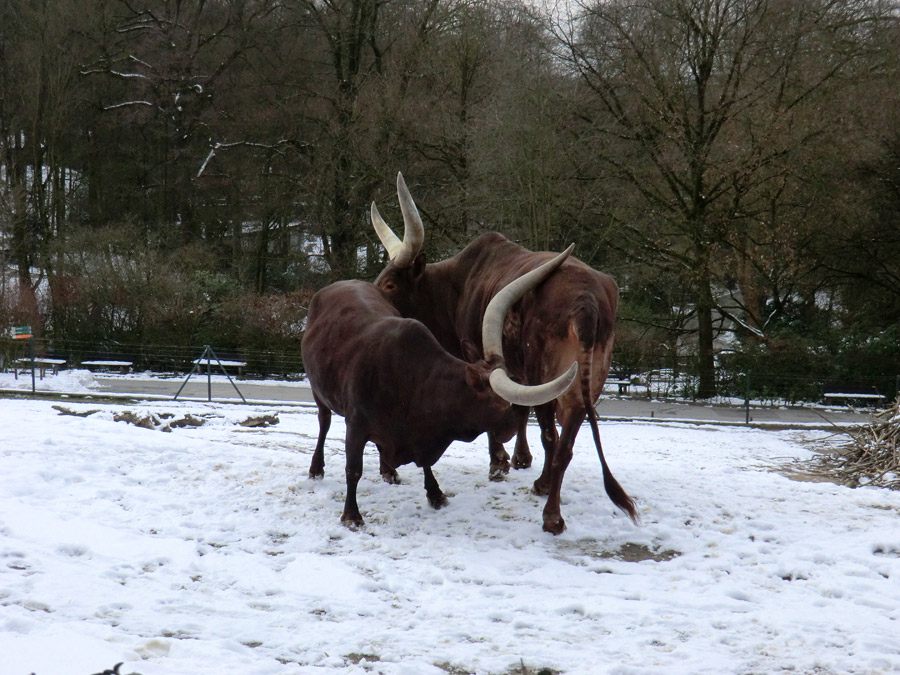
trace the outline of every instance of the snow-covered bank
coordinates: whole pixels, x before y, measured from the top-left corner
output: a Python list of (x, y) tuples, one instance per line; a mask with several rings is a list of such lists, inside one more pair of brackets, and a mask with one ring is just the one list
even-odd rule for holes
[[(34, 383), (37, 392), (91, 393), (101, 388), (100, 382), (117, 380), (124, 381), (169, 381), (177, 383), (184, 382), (187, 376), (183, 374), (166, 374), (154, 373), (150, 371), (126, 374), (96, 373), (86, 369), (64, 369), (55, 374), (47, 373), (44, 378), (36, 377)], [(11, 372), (0, 372), (0, 390), (9, 390), (32, 391), (32, 377), (30, 371), (20, 372), (17, 377)], [(309, 383), (304, 380), (257, 380), (232, 378), (240, 384), (276, 384), (280, 387), (290, 387), (309, 388)], [(214, 373), (210, 378), (214, 383), (223, 384), (230, 383), (227, 376)], [(208, 380), (206, 373), (196, 373), (191, 376), (190, 381), (204, 383)]]
[[(644, 523), (636, 528), (608, 502), (589, 433), (581, 433), (562, 493), (569, 531), (555, 538), (540, 531), (541, 499), (529, 493), (539, 468), (513, 473), (505, 483), (488, 482), (486, 440), (452, 445), (434, 471), (451, 504), (437, 512), (427, 506), (420, 470), (403, 466), (400, 487), (381, 483), (374, 451), (368, 453), (358, 501), (368, 525), (355, 533), (338, 524), (343, 500), (343, 424), (335, 417), (326, 454), (326, 479), (312, 482), (305, 477), (317, 430), (316, 414), (308, 409), (167, 402), (122, 406), (87, 403), (62, 404), (85, 417), (59, 413), (52, 402), (0, 400), (0, 675), (90, 675), (125, 660), (122, 674), (284, 673), (509, 674), (546, 668), (565, 673), (883, 673), (900, 671), (900, 494), (872, 488), (850, 489), (828, 483), (795, 482), (770, 469), (811, 456), (795, 433), (661, 424), (609, 423), (602, 426), (605, 450), (618, 479), (639, 502)], [(172, 433), (113, 420), (124, 411), (165, 421)], [(249, 428), (238, 423), (277, 411), (279, 424)], [(170, 424), (189, 416), (206, 421), (199, 427)], [(537, 428), (530, 428), (532, 447), (539, 448)]]
[[(34, 381), (35, 390), (42, 392), (55, 392), (84, 393), (89, 392), (96, 387), (95, 375), (88, 370), (80, 369), (61, 370), (56, 376), (48, 372), (43, 379), (36, 375)], [(20, 372), (17, 377), (13, 372), (0, 372), (0, 390), (9, 390), (32, 391), (32, 375), (29, 369), (25, 372)]]

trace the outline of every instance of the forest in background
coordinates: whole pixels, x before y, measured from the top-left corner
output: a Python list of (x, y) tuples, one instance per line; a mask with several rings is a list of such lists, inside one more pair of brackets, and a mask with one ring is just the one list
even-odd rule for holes
[(560, 249), (575, 241), (577, 257), (616, 278), (622, 291), (614, 363), (625, 375), (660, 368), (695, 374), (700, 399), (715, 394), (723, 373), (770, 372), (823, 380), (894, 378), (900, 371), (900, 8), (878, 0), (574, 0), (528, 4), (511, 0), (8, 0), (0, 6), (0, 328), (28, 324), (50, 349), (73, 343), (91, 354), (125, 345), (213, 345), (220, 351), (298, 352), (306, 303), (316, 289), (339, 278), (373, 279), (386, 262), (367, 215), (373, 199), (391, 224), (400, 224), (394, 180), (402, 170), (424, 218), (428, 260), (445, 259), (482, 232), (495, 230), (533, 250)]

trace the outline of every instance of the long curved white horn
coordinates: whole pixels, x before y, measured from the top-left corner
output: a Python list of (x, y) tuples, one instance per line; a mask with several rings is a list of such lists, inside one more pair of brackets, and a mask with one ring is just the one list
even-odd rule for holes
[(574, 248), (572, 243), (566, 250), (547, 262), (515, 279), (495, 294), (485, 310), (482, 326), (482, 341), (484, 356), (487, 359), (494, 355), (502, 356), (502, 332), (505, 316), (510, 307), (528, 291), (535, 287), (564, 262)]
[(377, 209), (375, 202), (373, 201), (371, 207), (371, 215), (372, 223), (378, 237), (388, 254), (389, 258), (393, 261), (402, 251), (403, 247), (403, 243), (393, 232), (381, 216)]
[(557, 398), (570, 388), (578, 373), (578, 364), (575, 360), (566, 372), (549, 382), (538, 385), (524, 385), (514, 382), (502, 367), (492, 371), (489, 377), (490, 386), (498, 396), (511, 403), (531, 407), (541, 405)]
[[(506, 314), (510, 307), (528, 291), (534, 288), (565, 261), (574, 248), (573, 243), (564, 252), (511, 282), (497, 293), (488, 305), (483, 319), (482, 330), (482, 341), (485, 359), (489, 359), (494, 355), (503, 358), (502, 345), (502, 333)], [(520, 405), (535, 406), (555, 399), (570, 387), (576, 376), (578, 368), (577, 362), (573, 362), (568, 371), (550, 382), (539, 385), (522, 385), (511, 380), (503, 368), (496, 368), (490, 375), (490, 383), (495, 392), (504, 399)]]
[[(403, 178), (402, 173), (398, 172), (397, 185), (398, 198), (404, 223), (404, 246), (408, 249), (409, 259), (406, 265), (411, 264), (421, 249), (424, 242), (424, 227), (419, 212)], [(402, 266), (396, 260), (395, 265)]]
[(404, 236), (402, 241), (398, 238), (380, 215), (374, 202), (371, 207), (371, 215), (372, 223), (377, 235), (395, 266), (402, 268), (410, 266), (418, 254), (424, 242), (424, 227), (416, 206), (402, 176), (398, 171), (397, 184), (397, 191), (404, 222)]

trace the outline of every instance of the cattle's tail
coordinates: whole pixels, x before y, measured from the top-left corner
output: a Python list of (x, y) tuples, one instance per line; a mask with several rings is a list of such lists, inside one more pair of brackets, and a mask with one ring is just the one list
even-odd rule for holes
[(625, 491), (613, 475), (605, 459), (600, 440), (596, 411), (589, 400), (586, 405), (595, 444), (602, 467), (605, 490), (612, 502), (630, 517), (635, 524), (639, 524), (640, 518), (635, 502)]
[[(613, 475), (605, 458), (600, 438), (597, 416), (594, 406), (594, 399), (591, 390), (593, 363), (593, 346), (598, 339), (611, 343), (611, 326), (598, 325), (597, 320), (602, 313), (591, 311), (581, 315), (581, 321), (575, 323), (580, 338), (582, 351), (581, 386), (583, 402), (590, 424), (595, 445), (602, 467), (605, 492), (613, 503), (631, 518), (636, 525), (640, 519), (635, 502), (625, 491)], [(596, 308), (595, 302), (589, 302), (582, 307)], [(584, 340), (588, 336), (594, 337), (591, 339)]]

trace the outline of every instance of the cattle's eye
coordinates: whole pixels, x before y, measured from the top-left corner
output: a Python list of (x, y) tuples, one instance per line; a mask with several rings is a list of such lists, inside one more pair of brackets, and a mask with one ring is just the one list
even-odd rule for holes
[(385, 291), (388, 292), (392, 292), (396, 290), (396, 284), (392, 281), (389, 280), (384, 282), (382, 286)]

